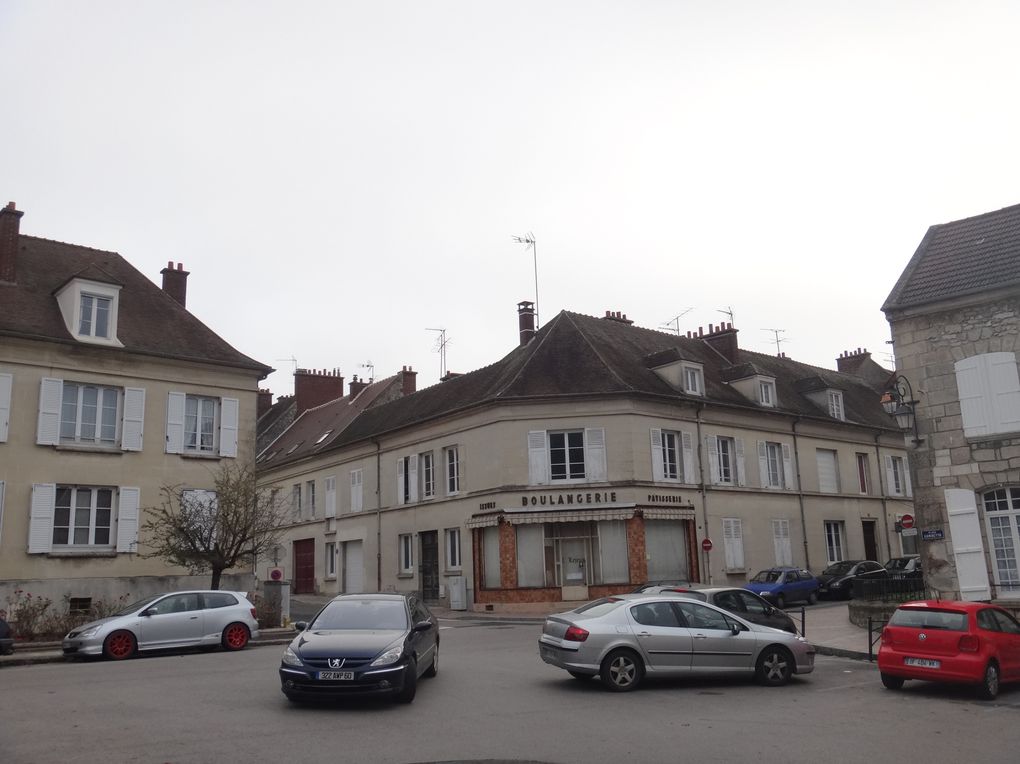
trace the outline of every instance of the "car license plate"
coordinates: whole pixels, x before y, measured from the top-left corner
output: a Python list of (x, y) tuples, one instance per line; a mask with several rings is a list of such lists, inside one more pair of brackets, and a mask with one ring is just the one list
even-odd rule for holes
[(354, 677), (354, 671), (320, 671), (318, 674), (318, 680), (349, 681), (353, 681)]
[(908, 657), (904, 659), (905, 665), (923, 667), (936, 669), (940, 668), (940, 661), (936, 660)]

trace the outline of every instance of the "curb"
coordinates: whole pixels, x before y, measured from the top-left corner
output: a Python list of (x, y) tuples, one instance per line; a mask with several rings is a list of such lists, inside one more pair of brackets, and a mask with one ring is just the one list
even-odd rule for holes
[(817, 654), (861, 660), (867, 662), (869, 661), (868, 653), (860, 651), (846, 649), (815, 644), (814, 646)]

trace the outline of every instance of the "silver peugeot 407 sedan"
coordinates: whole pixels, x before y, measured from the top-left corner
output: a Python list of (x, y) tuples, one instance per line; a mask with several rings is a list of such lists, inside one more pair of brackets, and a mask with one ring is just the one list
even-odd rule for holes
[(804, 674), (813, 671), (815, 650), (803, 637), (769, 627), (752, 623), (708, 603), (666, 595), (623, 594), (596, 600), (571, 611), (547, 617), (539, 643), (540, 656), (545, 662), (566, 670), (573, 678), (584, 679), (599, 676), (607, 688), (616, 691), (634, 690), (645, 676), (681, 676), (689, 674), (740, 673), (754, 674), (761, 683), (772, 686), (785, 685), (793, 673)]

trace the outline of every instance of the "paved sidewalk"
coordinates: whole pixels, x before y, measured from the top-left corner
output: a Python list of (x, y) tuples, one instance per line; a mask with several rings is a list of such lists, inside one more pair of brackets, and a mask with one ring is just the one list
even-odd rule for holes
[[(819, 653), (867, 660), (868, 650), (868, 631), (849, 622), (847, 603), (822, 603), (804, 608), (804, 633)], [(490, 612), (456, 611), (441, 607), (430, 608), (439, 620), (464, 620), (477, 622), (496, 621), (500, 622), (540, 624), (547, 614), (564, 611), (563, 604), (552, 606), (523, 607), (513, 612)], [(14, 655), (0, 657), (0, 669), (9, 666), (60, 662), (64, 660), (59, 643), (16, 644)], [(261, 629), (259, 638), (252, 641), (251, 646), (287, 644), (296, 632), (291, 628), (275, 629)], [(292, 610), (298, 613), (313, 612), (331, 597), (292, 597)], [(788, 611), (800, 627), (802, 613), (798, 607)]]

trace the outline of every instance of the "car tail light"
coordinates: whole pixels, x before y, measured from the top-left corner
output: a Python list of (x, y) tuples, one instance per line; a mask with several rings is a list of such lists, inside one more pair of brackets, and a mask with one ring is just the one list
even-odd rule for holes
[(881, 633), (881, 643), (887, 645), (893, 643), (893, 638), (891, 633), (888, 627), (884, 627)]
[(257, 619), (257, 613), (256, 608), (252, 607), (251, 609), (250, 607), (250, 612), (253, 619)]
[(585, 641), (589, 635), (588, 631), (576, 626), (569, 626), (564, 636), (564, 640), (581, 642)]
[(979, 652), (981, 643), (978, 636), (971, 634), (966, 634), (960, 637), (958, 648), (961, 652)]

